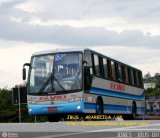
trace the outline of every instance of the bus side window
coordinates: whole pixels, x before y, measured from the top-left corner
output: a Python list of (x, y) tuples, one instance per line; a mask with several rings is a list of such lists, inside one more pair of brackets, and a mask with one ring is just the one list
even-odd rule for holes
[(113, 80), (112, 75), (112, 73), (111, 62), (112, 61), (108, 60), (108, 68), (109, 72), (108, 73), (110, 81), (111, 80)]
[(122, 65), (122, 71), (123, 81), (124, 83), (129, 84), (129, 79), (128, 72), (128, 68), (127, 67)]
[(140, 87), (139, 79), (138, 75), (138, 71), (136, 71), (136, 74), (137, 86)]
[(139, 85), (142, 89), (143, 87), (143, 85), (142, 74), (139, 70), (138, 73)]
[(113, 80), (116, 80), (116, 76), (115, 67), (115, 62), (113, 61), (111, 61), (112, 72)]
[(132, 74), (131, 71), (132, 73), (131, 68), (128, 68), (128, 72), (129, 82), (130, 85), (133, 85), (132, 80), (133, 76), (132, 78)]
[(95, 54), (93, 54), (94, 68), (94, 74), (98, 76), (101, 76), (100, 63), (99, 56)]
[(128, 85), (129, 81), (128, 72), (128, 68), (126, 66), (125, 69), (125, 73), (126, 79), (125, 81)]
[(109, 61), (109, 76), (111, 80), (116, 80), (115, 67), (115, 62), (113, 61)]
[(137, 70), (133, 69), (133, 73), (134, 81), (134, 85), (137, 86), (137, 82), (136, 71)]
[(131, 84), (134, 85), (135, 85), (135, 79), (133, 71), (133, 69), (131, 69)]
[(117, 64), (116, 70), (117, 74), (117, 78), (118, 82), (122, 82), (123, 81), (122, 78), (122, 65), (118, 63)]
[(103, 70), (104, 78), (108, 78), (108, 66), (107, 59), (105, 58), (103, 58)]

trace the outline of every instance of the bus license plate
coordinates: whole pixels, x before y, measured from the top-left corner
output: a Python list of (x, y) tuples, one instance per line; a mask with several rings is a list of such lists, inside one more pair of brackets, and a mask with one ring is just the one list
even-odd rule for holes
[(48, 110), (49, 112), (56, 111), (57, 111), (57, 107), (49, 107)]

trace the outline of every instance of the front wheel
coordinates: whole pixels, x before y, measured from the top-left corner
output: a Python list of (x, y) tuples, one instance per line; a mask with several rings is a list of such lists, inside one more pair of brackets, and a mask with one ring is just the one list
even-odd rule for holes
[(57, 116), (49, 115), (48, 117), (48, 121), (51, 122), (57, 122), (61, 119)]

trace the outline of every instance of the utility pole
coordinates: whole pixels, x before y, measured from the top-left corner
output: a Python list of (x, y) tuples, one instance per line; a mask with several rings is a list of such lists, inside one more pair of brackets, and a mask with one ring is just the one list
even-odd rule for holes
[(37, 121), (37, 116), (35, 116), (35, 124)]
[(21, 107), (20, 94), (20, 87), (18, 85), (18, 93), (19, 105), (19, 123), (21, 123)]

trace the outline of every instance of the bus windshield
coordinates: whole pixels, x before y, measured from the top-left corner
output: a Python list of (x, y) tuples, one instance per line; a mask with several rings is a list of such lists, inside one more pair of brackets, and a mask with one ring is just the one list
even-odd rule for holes
[(50, 94), (48, 93), (55, 94), (60, 94), (64, 93), (78, 90), (82, 89), (82, 54), (78, 52), (74, 53), (64, 53), (45, 55), (36, 56), (32, 57), (31, 64), (30, 72), (29, 75), (28, 92), (31, 93)]

